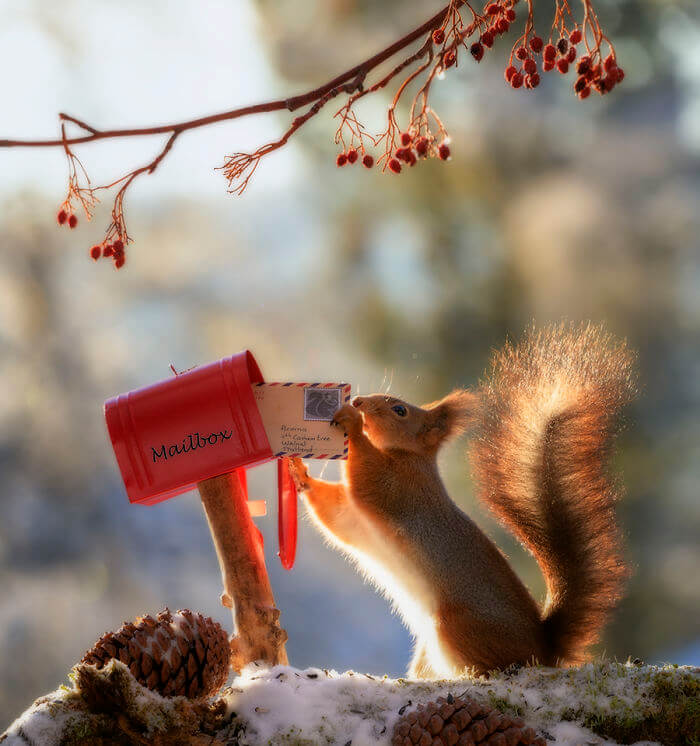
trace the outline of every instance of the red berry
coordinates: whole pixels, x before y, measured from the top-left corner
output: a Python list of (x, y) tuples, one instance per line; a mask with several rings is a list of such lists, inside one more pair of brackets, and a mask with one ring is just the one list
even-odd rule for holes
[(484, 48), (481, 43), (475, 41), (470, 48), (470, 52), (474, 59), (478, 62), (483, 58), (484, 52)]
[(432, 38), (434, 43), (438, 45), (442, 44), (445, 39), (445, 34), (443, 28), (438, 28), (433, 31)]
[(452, 50), (448, 50), (443, 57), (443, 64), (446, 69), (454, 65), (456, 61), (456, 53)]
[(613, 89), (617, 82), (616, 75), (614, 74), (610, 74), (604, 77), (602, 81), (604, 91), (601, 89), (601, 93), (609, 92)]
[(450, 157), (450, 150), (449, 146), (445, 141), (439, 145), (438, 150), (438, 154), (440, 159), (444, 161), (448, 160)]
[(582, 34), (581, 30), (577, 28), (571, 32), (569, 38), (569, 42), (574, 45), (579, 44), (582, 40)]
[(571, 46), (568, 53), (566, 56), (566, 60), (571, 64), (575, 61), (577, 54), (575, 47)]
[(529, 46), (534, 53), (540, 53), (543, 47), (543, 41), (540, 36), (536, 36), (531, 38), (529, 42)]
[(540, 82), (540, 78), (539, 73), (535, 72), (527, 76), (528, 88), (535, 88), (539, 86)]
[(582, 74), (576, 81), (574, 85), (574, 89), (576, 93), (579, 93), (583, 88), (587, 87), (587, 82), (586, 78)]
[(507, 32), (509, 28), (509, 21), (504, 18), (500, 18), (495, 25), (496, 29), (498, 33), (503, 34)]
[(547, 44), (544, 49), (543, 56), (546, 61), (553, 61), (556, 57), (556, 51), (555, 47), (551, 44)]
[(348, 163), (353, 164), (358, 160), (358, 153), (356, 149), (355, 148), (351, 148), (347, 153), (347, 159)]
[(559, 59), (556, 65), (558, 70), (561, 74), (565, 74), (567, 73), (569, 68), (569, 64), (567, 60), (565, 59)]
[(125, 258), (123, 254), (114, 257), (114, 265), (117, 270), (121, 268), (125, 263)]
[(421, 136), (416, 142), (415, 146), (417, 153), (421, 156), (426, 156), (429, 146), (429, 142), (426, 136)]
[(619, 67), (615, 69), (615, 75), (617, 84), (618, 83), (622, 82), (624, 80), (625, 74), (623, 69)]
[(61, 225), (65, 224), (66, 220), (67, 220), (68, 216), (65, 210), (62, 209), (58, 212), (57, 217), (57, 222)]
[(527, 49), (523, 46), (521, 46), (516, 49), (515, 55), (519, 60), (523, 60), (527, 59), (528, 55)]
[(100, 246), (98, 245), (94, 245), (90, 250), (90, 255), (93, 260), (97, 261), (100, 257), (102, 254), (102, 250)]
[(68, 224), (71, 229), (75, 228), (78, 222), (77, 216), (73, 214), (71, 214), (68, 218)]
[(561, 37), (557, 43), (557, 48), (559, 52), (563, 55), (567, 53), (569, 45), (568, 39)]
[(512, 78), (517, 72), (517, 68), (511, 65), (512, 66), (507, 67), (504, 73), (505, 80), (508, 82), (511, 82)]
[(374, 163), (374, 159), (371, 155), (367, 154), (363, 156), (362, 162), (363, 166), (369, 169), (373, 167)]
[(535, 73), (537, 69), (537, 66), (534, 60), (530, 58), (525, 60), (523, 67), (526, 73), (531, 74)]
[(336, 163), (337, 167), (343, 167), (347, 162), (347, 155), (344, 153), (339, 153), (336, 159)]
[(413, 150), (409, 150), (405, 159), (407, 164), (412, 167), (417, 163), (417, 158)]
[(583, 100), (589, 97), (590, 95), (590, 89), (589, 87), (585, 87), (579, 91), (577, 95), (578, 95), (579, 99)]
[(591, 66), (591, 61), (589, 56), (583, 56), (579, 61), (577, 67), (577, 71), (579, 75), (583, 75), (589, 71)]
[(512, 22), (516, 19), (516, 14), (514, 10), (510, 9), (509, 8), (506, 12), (506, 18), (508, 22)]
[(616, 67), (616, 63), (614, 55), (611, 53), (604, 59), (604, 70), (609, 71), (614, 67)]
[(401, 173), (401, 163), (395, 158), (389, 159), (388, 166), (389, 170), (396, 174)]
[(545, 60), (543, 64), (543, 70), (546, 72), (554, 70), (555, 64), (553, 60)]
[(122, 240), (118, 239), (113, 243), (113, 247), (116, 252), (120, 252), (124, 250), (124, 244)]
[(403, 132), (401, 135), (401, 142), (403, 146), (407, 146), (411, 144), (413, 138), (412, 137), (408, 132)]
[(499, 5), (495, 3), (492, 3), (487, 6), (486, 10), (486, 14), (489, 15), (493, 16), (498, 14), (499, 13), (501, 9)]
[(493, 46), (494, 41), (494, 37), (493, 33), (489, 30), (483, 33), (480, 39), (481, 42), (485, 47), (490, 48)]
[(405, 160), (408, 150), (403, 148), (398, 148), (395, 152), (395, 157), (399, 160)]
[(516, 89), (520, 88), (523, 84), (523, 76), (519, 73), (516, 72), (511, 79), (510, 83), (513, 88)]
[(113, 255), (114, 253), (113, 245), (111, 244), (106, 244), (104, 247), (103, 252), (102, 252), (104, 257), (109, 257)]

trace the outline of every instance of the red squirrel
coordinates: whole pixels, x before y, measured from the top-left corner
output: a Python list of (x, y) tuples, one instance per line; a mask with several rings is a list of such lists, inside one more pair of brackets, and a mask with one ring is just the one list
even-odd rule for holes
[[(547, 666), (581, 663), (618, 599), (627, 574), (613, 508), (620, 488), (606, 474), (607, 460), (616, 429), (616, 415), (634, 393), (631, 352), (598, 327), (563, 325), (531, 332), (516, 346), (509, 344), (495, 354), (484, 382), (475, 391), (457, 390), (437, 402), (419, 407), (388, 395), (359, 396), (336, 412), (333, 422), (349, 436), (349, 453), (342, 482), (334, 483), (312, 478), (300, 458), (291, 461), (291, 472), (313, 518), (330, 542), (355, 560), (360, 571), (374, 581), (392, 601), (415, 638), (415, 652), (407, 675), (422, 678), (454, 677), (469, 671), (476, 674), (534, 661)], [(470, 458), (477, 494), (535, 557), (546, 579), (547, 595), (541, 608), (498, 548), (450, 498), (438, 472), (437, 454), (444, 441), (471, 428)]]

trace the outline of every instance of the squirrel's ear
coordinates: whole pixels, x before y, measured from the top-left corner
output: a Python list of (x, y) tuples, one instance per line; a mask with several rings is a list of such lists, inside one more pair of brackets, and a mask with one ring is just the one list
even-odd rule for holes
[(446, 439), (460, 434), (465, 431), (474, 417), (477, 405), (478, 395), (464, 389), (457, 389), (452, 392), (442, 399), (422, 407), (427, 411), (428, 415), (424, 436), (425, 443), (429, 447), (437, 447)]

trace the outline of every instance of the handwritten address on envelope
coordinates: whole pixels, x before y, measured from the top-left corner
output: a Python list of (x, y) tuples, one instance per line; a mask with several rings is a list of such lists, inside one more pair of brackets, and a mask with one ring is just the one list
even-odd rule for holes
[(351, 399), (351, 385), (344, 383), (317, 383), (271, 382), (252, 384), (253, 392), (274, 456), (299, 456), (303, 458), (336, 459), (347, 458), (348, 444), (342, 429), (330, 425), (336, 411)]

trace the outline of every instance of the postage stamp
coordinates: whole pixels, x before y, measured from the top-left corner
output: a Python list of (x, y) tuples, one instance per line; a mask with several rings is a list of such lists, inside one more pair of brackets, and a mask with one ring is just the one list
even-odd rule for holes
[(304, 420), (311, 421), (331, 421), (336, 411), (340, 408), (342, 400), (342, 388), (304, 388)]

